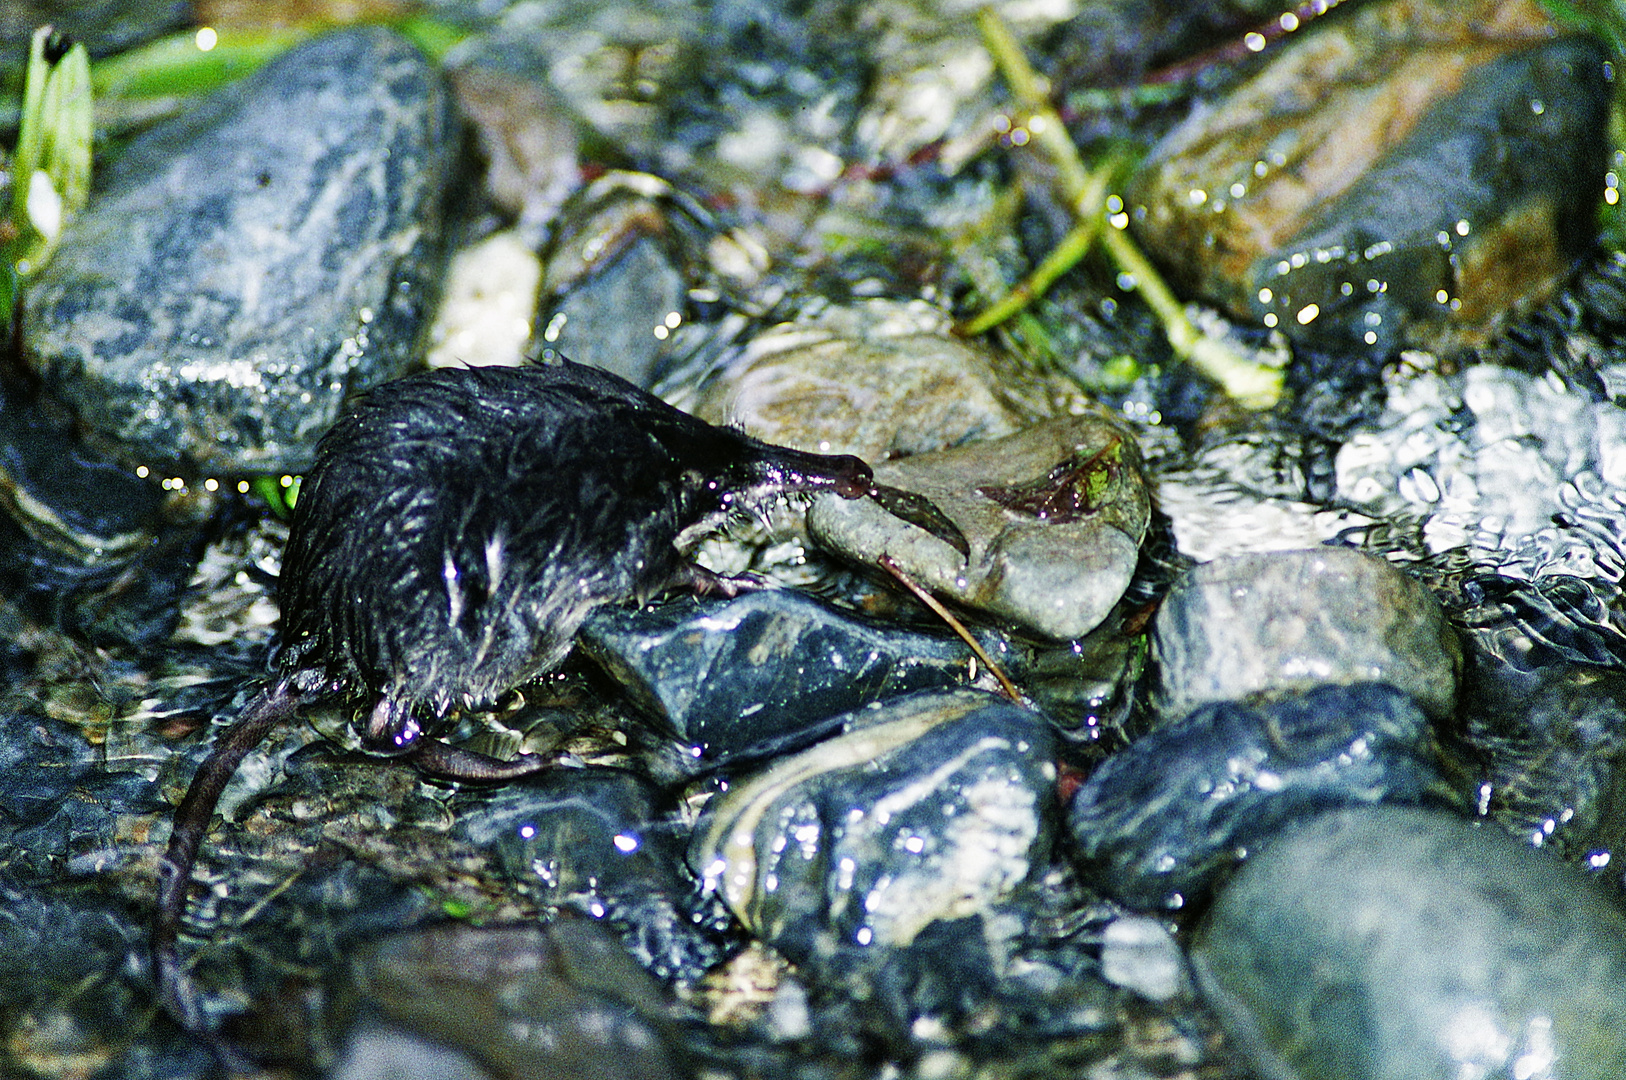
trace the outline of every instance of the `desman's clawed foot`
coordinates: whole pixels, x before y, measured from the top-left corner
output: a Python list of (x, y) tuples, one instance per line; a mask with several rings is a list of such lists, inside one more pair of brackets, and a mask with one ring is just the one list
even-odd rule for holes
[(691, 592), (694, 596), (733, 598), (743, 593), (766, 590), (774, 587), (772, 582), (756, 574), (722, 575), (698, 564), (690, 563), (680, 573), (680, 578), (673, 586)]

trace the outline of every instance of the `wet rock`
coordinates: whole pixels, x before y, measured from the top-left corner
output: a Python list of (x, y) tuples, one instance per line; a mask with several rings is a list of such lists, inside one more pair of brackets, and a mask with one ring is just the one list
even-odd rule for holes
[(1197, 566), (1172, 587), (1153, 625), (1153, 654), (1158, 666), (1157, 702), (1161, 714), (1175, 718), (1202, 704), (1305, 689), (1328, 683), (1385, 682), (1413, 696), (1428, 712), (1445, 717), (1452, 712), (1462, 651), (1440, 609), (1424, 587), (1382, 559), (1348, 548), (1324, 546), (1297, 551), (1232, 556)]
[(450, 70), (478, 68), (517, 76), (521, 83), (542, 84), (530, 92), (544, 98), (573, 122), (584, 156), (603, 156), (617, 161), (653, 159), (671, 137), (670, 111), (690, 79), (698, 81), (698, 42), (706, 23), (707, 11), (693, 0), (646, 4), (605, 3), (600, 0), (568, 0), (555, 4), (510, 4), (500, 9), (489, 27), (458, 44), (445, 57)]
[(516, 220), (516, 231), (525, 243), (534, 244), (546, 235), (562, 204), (581, 179), (575, 118), (547, 85), (545, 76), (530, 49), (500, 48), (492, 37), (475, 35), (458, 50), (456, 67), (449, 72), (461, 111), (474, 126), (486, 164), (484, 185), (494, 204)]
[(960, 529), (970, 547), (964, 556), (950, 543), (887, 512), (872, 499), (835, 502), (816, 498), (808, 516), (809, 532), (820, 545), (863, 565), (874, 565), (885, 556), (937, 595), (1012, 621), (1036, 633), (1058, 639), (1081, 637), (1100, 623), (1129, 584), (1151, 511), (1134, 436), (1103, 416), (1088, 414), (1051, 420), (1000, 439), (877, 465), (875, 481), (926, 496)]
[(1333, 806), (1452, 801), (1454, 795), (1443, 779), (1427, 718), (1406, 695), (1382, 684), (1323, 687), (1255, 707), (1229, 702), (1209, 704), (1142, 737), (1098, 766), (1072, 797), (1067, 819), (1075, 850), (1094, 886), (1139, 909), (1180, 908), (1200, 899), (1230, 867), (1285, 826)]
[(1476, 826), (1446, 814), (1389, 806), (1327, 815), (1262, 849), (1224, 889), (1196, 935), (1192, 957), (1201, 990), (1265, 1075), (1291, 1080), (1407, 1080), (1502, 1076), (1603, 1080), (1621, 1075), (1626, 1060), (1626, 919), (1573, 870), (1516, 842), (1494, 826)]
[(1151, 1000), (1162, 1001), (1189, 990), (1187, 967), (1178, 943), (1168, 928), (1155, 919), (1139, 916), (1127, 916), (1112, 920), (1102, 931), (1101, 960), (1103, 977), (1114, 984), (1126, 987)]
[[(725, 755), (777, 740), (789, 744), (822, 728), (828, 719), (870, 703), (913, 691), (962, 684), (969, 678), (970, 651), (960, 641), (867, 622), (841, 613), (794, 590), (765, 590), (726, 601), (682, 600), (643, 610), (603, 609), (587, 622), (578, 639), (579, 646), (617, 679), (647, 711), (665, 721), (678, 736), (713, 755)], [(1010, 660), (1010, 650), (990, 641), (994, 652)]]
[(1433, 581), (1462, 637), (1467, 654), (1458, 734), (1475, 777), (1474, 796), (1479, 810), (1534, 846), (1551, 848), (1568, 861), (1619, 880), (1617, 858), (1626, 855), (1626, 676), (1626, 638), (1613, 611), (1619, 600), (1618, 586), (1574, 576), (1552, 575), (1525, 582), (1460, 563)]
[[(145, 928), (121, 902), (60, 889), (59, 894), (21, 889), (5, 881), (0, 886), (0, 1001), (0, 1075), (23, 1077), (116, 1076), (137, 1080), (190, 1080), (211, 1075), (213, 1062), (207, 1051), (172, 1027), (150, 1032), (151, 996), (145, 982)], [(138, 1043), (133, 1036), (146, 1033)]]
[(1194, 115), (1159, 144), (1128, 194), (1141, 239), (1190, 291), (1296, 337), (1389, 350), (1409, 341), (1445, 347), (1479, 343), (1501, 318), (1550, 294), (1593, 238), (1593, 211), (1602, 192), (1608, 88), (1605, 50), (1590, 38), (1564, 37), (1530, 0), (1480, 0), (1466, 4), (1392, 0), (1316, 26), (1215, 107)]
[(331, 1080), (394, 1080), (399, 1077), (434, 1076), (441, 1080), (492, 1080), (492, 1074), (479, 1066), (470, 1055), (421, 1036), (409, 1030), (382, 1022), (363, 1021), (350, 1033), (339, 1060), (330, 1074)]
[(384, 939), (357, 963), (357, 982), (367, 1003), (408, 1030), (460, 1049), (503, 1077), (544, 1076), (568, 1080), (623, 1077), (656, 1080), (684, 1075), (659, 1031), (669, 1009), (656, 984), (626, 956), (612, 938), (589, 920), (568, 919), (543, 927), (477, 927), (453, 923)]
[(581, 362), (607, 369), (644, 388), (653, 384), (661, 367), (682, 352), (683, 336), (673, 334), (691, 316), (690, 286), (700, 284), (701, 269), (689, 265), (704, 258), (710, 225), (668, 182), (647, 174), (614, 171), (596, 180), (571, 201), (556, 225), (557, 235), (545, 264), (535, 348), (556, 348)]
[(1010, 434), (1021, 426), (1020, 414), (1003, 399), (991, 357), (978, 347), (949, 335), (949, 318), (930, 305), (877, 300), (848, 307), (832, 307), (757, 335), (701, 392), (691, 411), (713, 423), (730, 422), (769, 442), (817, 452), (850, 452), (874, 463)]
[[(993, 62), (981, 44), (972, 8), (957, 8), (916, 0), (882, 0), (861, 6), (865, 43), (873, 68), (865, 102), (854, 127), (857, 155), (861, 161), (904, 162), (929, 147), (939, 152), (951, 171), (985, 141), (1002, 109), (1009, 107), (997, 91), (998, 82)], [(1043, 7), (1011, 2), (992, 5), (1025, 49), (1034, 46), (1082, 5)]]
[(1037, 942), (1026, 931), (1038, 908), (1023, 897), (976, 914), (931, 923), (907, 945), (882, 948), (832, 942), (799, 963), (798, 970), (814, 981), (811, 1042), (829, 1057), (850, 1060), (866, 1046), (885, 1046), (896, 1057), (931, 1061), (939, 1075), (973, 1075), (972, 1062), (981, 1062), (987, 1075), (1054, 1075), (1069, 1046), (1089, 1045), (1111, 1028), (1127, 994), (1103, 981), (1094, 950), (1072, 942)]
[(1467, 698), (1471, 708), (1469, 739), (1483, 765), (1477, 792), (1482, 809), (1512, 832), (1538, 847), (1549, 847), (1585, 867), (1619, 876), (1616, 860), (1626, 855), (1626, 680), (1618, 670), (1552, 663), (1529, 673), (1505, 669), (1476, 679)]
[(488, 364), (516, 366), (524, 362), (532, 332), (541, 267), (538, 257), (514, 230), (504, 230), (458, 251), (448, 266), (444, 286), (444, 294), (429, 332), (428, 367)]
[(167, 495), (156, 479), (141, 478), (100, 458), (83, 446), (70, 422), (10, 384), (0, 387), (0, 586), (37, 619), (100, 644), (163, 641), (178, 623), (180, 598), (203, 547), (202, 530), (215, 502), (203, 493)]
[(984, 911), (1038, 872), (1048, 858), (1055, 776), (1052, 738), (1043, 718), (991, 694), (964, 690), (917, 694), (850, 714), (845, 732), (732, 783), (703, 810), (689, 853), (690, 866), (748, 929), (798, 963), (848, 946), (880, 951), (907, 946), (930, 925)]
[(674, 821), (676, 808), (660, 797), (653, 784), (634, 773), (612, 768), (558, 769), (498, 791), (476, 794), (458, 808), (456, 832), (478, 847), (496, 851), (515, 887), (548, 910), (567, 909), (614, 925), (631, 956), (662, 978), (693, 978), (720, 959), (720, 946), (686, 915), (692, 880), (683, 869), (684, 841)]
[(64, 233), (60, 249), (23, 296), (22, 337), (28, 360), (54, 394), (71, 406), (101, 443), (134, 464), (228, 474), (306, 468), (317, 437), (332, 423), (348, 394), (406, 368), (436, 286), (441, 209), (454, 143), (447, 97), (427, 60), (404, 40), (382, 29), (350, 29), (317, 38), (137, 139), (109, 171), (102, 191)]

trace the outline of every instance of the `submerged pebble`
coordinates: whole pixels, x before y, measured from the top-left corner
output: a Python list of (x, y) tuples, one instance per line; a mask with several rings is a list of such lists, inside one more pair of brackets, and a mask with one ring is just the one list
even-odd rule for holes
[(155, 479), (143, 479), (105, 460), (84, 446), (72, 424), (45, 403), (10, 384), (0, 387), (0, 588), (42, 621), (98, 642), (160, 642), (175, 628), (181, 595), (202, 547), (201, 527), (214, 506), (212, 497), (168, 496)]
[(630, 960), (613, 938), (588, 919), (565, 919), (545, 927), (483, 927), (451, 923), (396, 935), (369, 947), (356, 963), (356, 979), (364, 1001), (407, 1032), (458, 1048), (502, 1077), (548, 1077), (554, 1080), (660, 1080), (684, 1075), (660, 1030), (669, 1008), (657, 984)]
[(1158, 666), (1157, 700), (1160, 713), (1175, 718), (1202, 704), (1298, 690), (1329, 683), (1386, 682), (1406, 692), (1437, 717), (1451, 714), (1462, 660), (1460, 647), (1438, 604), (1423, 586), (1380, 558), (1350, 548), (1323, 546), (1296, 551), (1247, 554), (1217, 559), (1192, 569), (1170, 589), (1153, 626), (1153, 654)]
[(454, 144), (447, 95), (430, 63), (407, 41), (384, 29), (348, 29), (319, 37), (136, 139), (109, 171), (104, 189), (65, 231), (56, 254), (23, 295), (23, 352), (51, 391), (71, 406), (102, 444), (133, 465), (229, 474), (305, 469), (319, 435), (333, 423), (347, 394), (406, 368), (436, 288), (441, 204), (449, 180)]
[(1492, 825), (1474, 825), (1446, 813), (1385, 806), (1332, 813), (1268, 844), (1224, 888), (1198, 931), (1191, 954), (1200, 989), (1263, 1074), (1275, 1080), (1457, 1080), (1492, 1077), (1609, 1080), (1626, 1074), (1626, 917), (1596, 894), (1583, 876), (1544, 853), (1531, 850)]
[(1074, 850), (1092, 884), (1107, 894), (1142, 910), (1179, 909), (1201, 900), (1226, 871), (1285, 826), (1330, 807), (1379, 803), (1452, 802), (1453, 794), (1442, 775), (1428, 719), (1406, 695), (1380, 683), (1323, 687), (1256, 706), (1227, 702), (1206, 705), (1143, 736), (1100, 764), (1071, 798), (1067, 817)]
[(1555, 24), (1530, 0), (1481, 0), (1460, 4), (1423, 0), (1389, 0), (1317, 25), (1210, 110), (1199, 110), (1157, 146), (1126, 198), (1137, 210), (1134, 227), (1148, 246), (1193, 292), (1291, 336), (1389, 351), (1403, 343), (1476, 344), (1514, 308), (1530, 306), (1551, 293), (1594, 237), (1593, 213), (1603, 190), (1608, 95), (1607, 52), (1590, 38), (1556, 36)]
[(558, 769), (496, 791), (475, 793), (459, 808), (456, 832), (478, 847), (496, 852), (515, 888), (549, 911), (564, 909), (609, 922), (620, 933), (624, 946), (646, 968), (666, 978), (691, 978), (718, 959), (718, 946), (685, 914), (692, 883), (683, 870), (684, 836), (673, 819), (677, 808), (668, 805), (651, 782), (636, 773), (612, 768)]
[(860, 564), (873, 565), (885, 557), (937, 595), (1011, 621), (1038, 634), (1061, 640), (1081, 637), (1099, 624), (1128, 587), (1150, 519), (1150, 503), (1135, 438), (1116, 422), (1094, 413), (1050, 420), (1006, 437), (877, 465), (875, 481), (925, 496), (959, 527), (970, 547), (964, 555), (943, 539), (888, 512), (873, 500), (830, 501), (816, 498), (808, 514), (809, 531), (820, 545)]
[(556, 235), (545, 260), (533, 349), (556, 348), (580, 362), (604, 368), (642, 387), (651, 386), (673, 359), (693, 348), (691, 291), (719, 300), (724, 291), (703, 261), (710, 242), (718, 241), (709, 214), (665, 180), (650, 174), (612, 170), (585, 187), (568, 202), (553, 224)]
[(1474, 775), (1477, 809), (1534, 846), (1547, 847), (1599, 876), (1621, 880), (1617, 858), (1626, 852), (1626, 802), (1620, 795), (1626, 761), (1626, 637), (1617, 621), (1618, 588), (1607, 582), (1556, 573), (1521, 582), (1472, 565), (1459, 555), (1438, 569), (1435, 586), (1447, 603), (1468, 652), (1458, 732)]

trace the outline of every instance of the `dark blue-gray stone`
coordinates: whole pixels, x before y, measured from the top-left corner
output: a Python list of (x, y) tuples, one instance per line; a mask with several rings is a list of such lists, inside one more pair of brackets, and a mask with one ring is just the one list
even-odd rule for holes
[(718, 756), (782, 738), (794, 741), (800, 732), (862, 705), (915, 690), (962, 684), (968, 679), (969, 649), (958, 641), (870, 623), (842, 613), (794, 590), (775, 589), (747, 593), (728, 601), (683, 600), (648, 609), (603, 608), (590, 617), (577, 639), (581, 648), (614, 675), (644, 708), (667, 722), (679, 736)]
[(1613, 1080), (1626, 1074), (1626, 918), (1575, 869), (1514, 839), (1493, 823), (1473, 824), (1447, 813), (1392, 806), (1334, 812), (1268, 844), (1221, 891), (1195, 937), (1191, 960), (1202, 992), (1267, 1080), (1534, 1080)]
[(50, 391), (72, 407), (93, 436), (128, 463), (220, 475), (306, 468), (317, 437), (331, 424), (348, 393), (402, 371), (411, 361), (438, 275), (442, 205), (456, 143), (447, 94), (434, 67), (406, 40), (384, 29), (342, 30), (311, 41), (134, 141), (114, 164), (86, 210), (65, 229), (59, 249), (24, 294), (22, 324), (23, 351)]
[(1102, 763), (1076, 792), (1069, 806), (1069, 832), (1090, 883), (1135, 908), (1181, 907), (1203, 896), (1219, 877), (1254, 846), (1287, 825), (1335, 807), (1390, 802), (1450, 801), (1452, 794), (1437, 770), (1428, 720), (1409, 697), (1383, 684), (1326, 687), (1261, 705), (1216, 702), (1151, 732)]
[(694, 975), (721, 959), (720, 945), (684, 914), (693, 885), (683, 866), (685, 838), (675, 820), (676, 812), (649, 779), (622, 769), (591, 767), (553, 769), (493, 791), (472, 792), (457, 808), (456, 832), (477, 846), (497, 853), (513, 886), (547, 909), (567, 909), (610, 921), (620, 931), (625, 945), (644, 967), (666, 978)]
[(99, 643), (154, 643), (169, 638), (179, 618), (180, 599), (203, 547), (202, 525), (208, 506), (199, 500), (167, 500), (158, 482), (140, 478), (99, 457), (83, 445), (69, 420), (14, 386), (0, 387), (0, 590), (36, 619)]

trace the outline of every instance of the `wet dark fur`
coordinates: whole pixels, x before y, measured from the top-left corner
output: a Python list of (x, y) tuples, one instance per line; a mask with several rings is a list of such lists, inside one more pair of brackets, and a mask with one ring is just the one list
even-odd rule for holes
[(564, 362), (548, 366), (443, 370), (404, 378), (362, 401), (326, 435), (303, 487), (285, 558), (281, 594), (286, 673), (308, 672), (329, 686), (363, 687), (380, 697), (379, 722), (486, 702), (557, 665), (589, 610), (605, 602), (642, 599), (695, 581), (695, 567), (675, 545), (684, 530), (716, 523), (734, 501), (780, 491), (833, 488), (853, 497), (868, 491), (869, 471), (857, 458), (810, 455), (770, 446), (734, 430), (708, 425), (597, 369)]
[[(528, 367), (448, 369), (412, 375), (378, 388), (355, 404), (323, 439), (299, 495), (280, 580), (283, 649), (277, 678), (217, 741), (178, 809), (162, 869), (152, 948), (165, 1005), (191, 1030), (204, 1032), (196, 1002), (184, 986), (176, 945), (191, 869), (221, 791), (241, 760), (267, 732), (319, 697), (342, 694), (373, 706), (366, 735), (380, 749), (407, 753), (424, 772), (456, 779), (508, 779), (549, 765), (542, 759), (502, 762), (458, 750), (422, 733), (423, 725), (459, 705), (482, 705), (559, 664), (591, 608), (684, 587), (730, 591), (732, 585), (693, 564), (678, 545), (719, 523), (733, 507), (786, 491), (832, 490), (848, 498), (873, 492), (869, 467), (855, 457), (814, 455), (772, 446), (684, 414), (623, 380), (593, 368), (560, 361)], [(229, 1047), (205, 1033), (228, 1067), (241, 1064)]]

